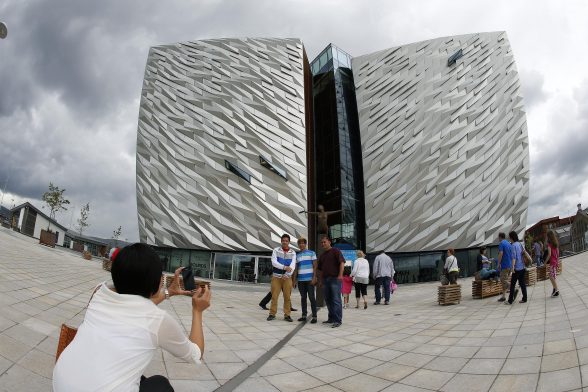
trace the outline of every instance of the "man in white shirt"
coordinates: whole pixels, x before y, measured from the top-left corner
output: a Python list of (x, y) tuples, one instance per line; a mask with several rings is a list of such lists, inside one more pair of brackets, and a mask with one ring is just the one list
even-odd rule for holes
[(382, 250), (378, 256), (376, 256), (373, 267), (373, 277), (375, 280), (375, 300), (374, 305), (380, 305), (382, 295), (380, 287), (383, 286), (385, 305), (389, 305), (390, 297), (390, 284), (395, 272), (393, 262), (393, 260)]
[(280, 293), (282, 293), (284, 298), (284, 320), (290, 322), (294, 321), (290, 318), (291, 306), (292, 274), (296, 266), (296, 254), (294, 250), (289, 247), (290, 237), (287, 233), (281, 236), (281, 246), (274, 249), (271, 258), (273, 270), (271, 285), (272, 300), (269, 314), (267, 321), (274, 320), (277, 312), (277, 305)]

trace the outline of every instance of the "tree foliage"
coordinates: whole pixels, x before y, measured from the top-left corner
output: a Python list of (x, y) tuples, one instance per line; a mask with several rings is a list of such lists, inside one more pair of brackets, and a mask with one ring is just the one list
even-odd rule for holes
[[(42, 200), (46, 203), (50, 210), (50, 219), (55, 219), (55, 214), (59, 211), (68, 209), (64, 206), (71, 203), (63, 195), (66, 189), (61, 189), (57, 186), (55, 186), (50, 182), (49, 186), (49, 190), (42, 195)], [(50, 223), (49, 221), (48, 231), (50, 231)]]
[(118, 239), (120, 236), (122, 232), (122, 226), (119, 226), (118, 228), (113, 231), (113, 235), (112, 237), (115, 241), (115, 246), (118, 246)]
[(88, 220), (90, 208), (89, 202), (85, 204), (87, 205), (82, 206), (82, 207), (80, 211), (80, 218), (77, 220), (79, 232), (81, 236), (83, 232), (89, 225)]

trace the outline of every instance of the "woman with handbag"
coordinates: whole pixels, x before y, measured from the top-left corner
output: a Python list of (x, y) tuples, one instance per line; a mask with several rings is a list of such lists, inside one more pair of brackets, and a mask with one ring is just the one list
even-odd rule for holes
[(176, 270), (174, 278), (169, 288), (163, 288), (162, 264), (154, 250), (145, 244), (134, 244), (121, 249), (111, 265), (112, 283), (104, 282), (98, 287), (88, 305), (84, 319), (74, 339), (60, 355), (53, 372), (53, 391), (173, 391), (171, 384), (163, 375), (146, 378), (142, 375), (159, 347), (188, 362), (200, 363), (204, 349), (204, 339), (202, 325), (202, 312), (210, 306), (211, 293), (207, 287), (200, 288), (192, 294), (192, 323), (190, 333), (187, 337), (180, 324), (165, 311), (156, 306), (164, 300), (176, 295), (191, 295), (189, 291), (181, 290), (179, 284), (180, 267)]
[(360, 300), (360, 295), (363, 299), (364, 305), (364, 309), (367, 309), (367, 286), (369, 282), (369, 277), (370, 269), (368, 260), (365, 259), (365, 254), (360, 249), (356, 253), (357, 258), (354, 263), (352, 273), (351, 271), (351, 276), (353, 280), (355, 289), (355, 295), (357, 303), (355, 308), (359, 308)]
[(445, 262), (444, 269), (450, 284), (456, 284), (459, 273), (459, 269), (457, 259), (455, 255), (455, 251), (453, 248), (449, 248), (447, 252), (447, 257)]

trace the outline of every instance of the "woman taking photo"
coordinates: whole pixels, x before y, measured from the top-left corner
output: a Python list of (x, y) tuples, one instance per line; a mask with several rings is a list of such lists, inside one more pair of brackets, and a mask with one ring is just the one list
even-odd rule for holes
[(368, 260), (365, 259), (365, 255), (360, 249), (356, 253), (357, 258), (353, 265), (353, 269), (351, 273), (351, 276), (353, 279), (355, 290), (355, 295), (357, 303), (355, 308), (359, 308), (360, 300), (360, 295), (363, 299), (364, 305), (364, 309), (367, 309), (367, 286), (369, 282), (369, 277), (370, 269)]
[(202, 313), (210, 304), (211, 293), (208, 288), (199, 288), (192, 296), (192, 322), (188, 338), (179, 323), (157, 305), (172, 296), (192, 294), (179, 288), (179, 274), (182, 268), (178, 268), (169, 289), (163, 289), (162, 264), (154, 250), (145, 244), (134, 244), (121, 249), (111, 265), (112, 283), (104, 282), (96, 290), (88, 305), (84, 319), (74, 339), (60, 355), (53, 372), (53, 387), (56, 392), (69, 391), (174, 391), (169, 382), (164, 376), (142, 377), (158, 348), (163, 348), (175, 356), (191, 363), (200, 363), (204, 349), (204, 339), (202, 327)]

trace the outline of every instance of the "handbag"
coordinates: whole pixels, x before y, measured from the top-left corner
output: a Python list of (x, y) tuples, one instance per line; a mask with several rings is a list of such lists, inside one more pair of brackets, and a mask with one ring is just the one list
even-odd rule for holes
[(63, 351), (73, 340), (77, 332), (77, 328), (69, 326), (63, 323), (61, 326), (61, 328), (55, 358), (56, 363), (59, 357)]
[[(62, 323), (59, 336), (55, 358), (55, 363), (63, 351), (73, 340), (77, 333), (77, 328), (69, 326), (64, 323)], [(92, 294), (87, 304), (84, 309), (87, 307), (96, 292), (102, 285), (98, 285)]]

